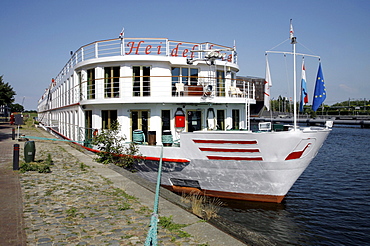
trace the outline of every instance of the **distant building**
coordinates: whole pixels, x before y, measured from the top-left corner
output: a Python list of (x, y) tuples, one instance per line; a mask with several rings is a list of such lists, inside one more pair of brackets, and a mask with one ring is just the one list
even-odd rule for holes
[[(248, 84), (248, 82), (254, 84), (255, 88), (255, 96), (256, 104), (252, 104), (251, 107), (251, 115), (255, 115), (259, 114), (262, 109), (264, 105), (264, 84), (265, 80), (266, 79), (262, 78), (247, 76), (237, 76), (237, 86), (242, 88), (243, 84)], [(242, 82), (247, 82), (245, 83)]]
[(10, 111), (10, 107), (9, 107), (6, 105), (0, 105), (0, 117), (9, 117)]

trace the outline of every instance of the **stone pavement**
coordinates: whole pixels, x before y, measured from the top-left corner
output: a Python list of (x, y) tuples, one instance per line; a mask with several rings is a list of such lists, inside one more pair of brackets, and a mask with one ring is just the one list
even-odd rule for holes
[(12, 140), (11, 136), (12, 130), (12, 126), (4, 123), (0, 123), (0, 245), (26, 245), (26, 235), (23, 229), (24, 225), (22, 214), (23, 210), (21, 190), (18, 173), (13, 171), (13, 146), (16, 142)]
[[(28, 172), (21, 174), (12, 171), (12, 143), (19, 143), (21, 148), (20, 161), (22, 163), (24, 142), (11, 141), (11, 128), (1, 125), (0, 131), (1, 157), (0, 168), (1, 190), (1, 205), (0, 215), (1, 221), (0, 228), (1, 232), (0, 245), (144, 245), (149, 227), (151, 212), (153, 205), (154, 193), (128, 178), (131, 174), (112, 166), (102, 165), (94, 162), (92, 155), (73, 147), (73, 144), (57, 141), (47, 141), (35, 140), (36, 148), (36, 156), (35, 161), (41, 163), (50, 155), (54, 163), (51, 168), (51, 173)], [(161, 197), (159, 207), (159, 216), (171, 219), (175, 226), (184, 225), (183, 229), (167, 230), (158, 225), (158, 245), (244, 245), (244, 244)], [(23, 135), (49, 138), (53, 136), (43, 130), (35, 128), (20, 129)], [(22, 202), (21, 189), (23, 196), (23, 222), (22, 215)]]

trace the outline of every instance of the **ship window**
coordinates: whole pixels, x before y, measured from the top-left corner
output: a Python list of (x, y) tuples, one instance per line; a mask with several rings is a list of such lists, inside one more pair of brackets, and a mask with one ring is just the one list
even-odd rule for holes
[(80, 72), (78, 72), (78, 86), (79, 96), (79, 100), (82, 100), (83, 99), (82, 88), (82, 73)]
[(217, 71), (217, 83), (216, 87), (217, 85), (216, 91), (217, 89), (217, 96), (223, 96), (224, 98), (225, 94), (225, 75), (224, 71)]
[(171, 130), (170, 123), (170, 110), (163, 110), (161, 111), (162, 125), (162, 133), (165, 130)]
[(84, 146), (91, 147), (91, 143), (93, 134), (92, 127), (92, 111), (90, 110), (86, 110), (85, 113), (85, 127), (84, 142)]
[(180, 72), (180, 68), (178, 67), (172, 67), (171, 72), (172, 70), (172, 96), (175, 96), (176, 94), (176, 85), (179, 81)]
[(197, 85), (198, 83), (198, 69), (194, 68), (191, 68), (190, 71), (190, 85)]
[(198, 70), (197, 68), (193, 68), (183, 67), (182, 68), (178, 67), (172, 67), (172, 96), (175, 96), (176, 94), (176, 83), (182, 82), (184, 85), (198, 85)]
[(239, 130), (239, 125), (240, 119), (239, 110), (237, 109), (233, 109), (232, 112), (232, 129), (235, 130)]
[(105, 67), (104, 70), (104, 92), (105, 98), (118, 98), (119, 96), (119, 83), (120, 71), (120, 67)]
[(217, 110), (217, 129), (220, 130), (225, 130), (225, 110)]
[(150, 67), (148, 66), (134, 66), (133, 69), (133, 96), (135, 97), (150, 96)]
[(95, 99), (95, 69), (90, 69), (88, 70), (87, 71), (87, 99)]
[[(131, 126), (132, 132), (135, 130), (142, 130), (146, 140), (148, 136), (149, 118), (150, 118), (149, 111), (147, 110), (132, 110), (131, 113)], [(133, 139), (133, 133), (131, 136), (131, 139)]]
[(187, 110), (187, 131), (190, 132), (197, 131), (201, 130), (202, 122), (201, 118), (202, 116), (202, 112), (198, 110)]
[(111, 129), (112, 125), (112, 123), (116, 121), (117, 119), (117, 110), (102, 110), (102, 129)]

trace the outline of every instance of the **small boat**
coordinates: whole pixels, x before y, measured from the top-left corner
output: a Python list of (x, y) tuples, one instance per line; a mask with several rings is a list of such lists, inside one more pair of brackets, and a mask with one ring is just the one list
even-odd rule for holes
[(76, 52), (72, 52), (70, 59), (43, 94), (38, 103), (38, 113), (41, 124), (64, 138), (80, 143), (86, 148), (92, 150), (97, 148), (91, 144), (92, 138), (102, 130), (110, 128), (113, 121), (117, 120), (122, 127), (119, 133), (130, 142), (136, 142), (143, 160), (136, 164), (138, 174), (151, 181), (156, 182), (161, 151), (163, 147), (163, 163), (161, 185), (175, 192), (198, 192), (205, 195), (223, 198), (280, 203), (284, 198), (292, 186), (316, 155), (330, 132), (330, 127), (298, 127), (295, 122), (292, 126), (275, 125), (270, 122), (259, 123), (257, 129), (252, 129), (250, 119), (251, 107), (256, 104), (256, 82), (237, 79), (236, 75), (239, 70), (235, 45), (231, 47), (209, 43), (180, 42), (162, 38), (126, 38), (123, 33), (119, 38), (95, 42), (81, 47)]

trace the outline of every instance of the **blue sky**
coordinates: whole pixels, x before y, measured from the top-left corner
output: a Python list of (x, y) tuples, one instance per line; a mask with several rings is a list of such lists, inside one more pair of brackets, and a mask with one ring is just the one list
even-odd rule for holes
[[(327, 0), (297, 1), (201, 0), (194, 1), (186, 0), (150, 0), (121, 1), (72, 0), (57, 1), (51, 0), (4, 0), (0, 10), (0, 75), (12, 85), (17, 94), (15, 102), (21, 104), (23, 100), (25, 109), (36, 109), (38, 100), (43, 92), (69, 59), (71, 51), (75, 51), (80, 47), (94, 41), (116, 38), (124, 26), (126, 37), (137, 37), (148, 38), (155, 37), (181, 41), (203, 42), (207, 41), (231, 47), (236, 40), (240, 71), (238, 75), (265, 77), (265, 58), (264, 53), (289, 38), (289, 20), (293, 19), (294, 30), (298, 40), (297, 51), (321, 56), (322, 65), (327, 92), (326, 105), (350, 99), (370, 99), (370, 47), (370, 0)], [(276, 98), (280, 95), (290, 97), (292, 92), (292, 80), (290, 58), (285, 58), (281, 55), (269, 55), (270, 66), (273, 86), (271, 90), (272, 97)], [(317, 59), (305, 57), (310, 105), (318, 66)], [(292, 51), (289, 42), (285, 42), (274, 50)], [(300, 57), (297, 63), (299, 68), (301, 61)], [(298, 82), (300, 79), (300, 71), (298, 71)]]

